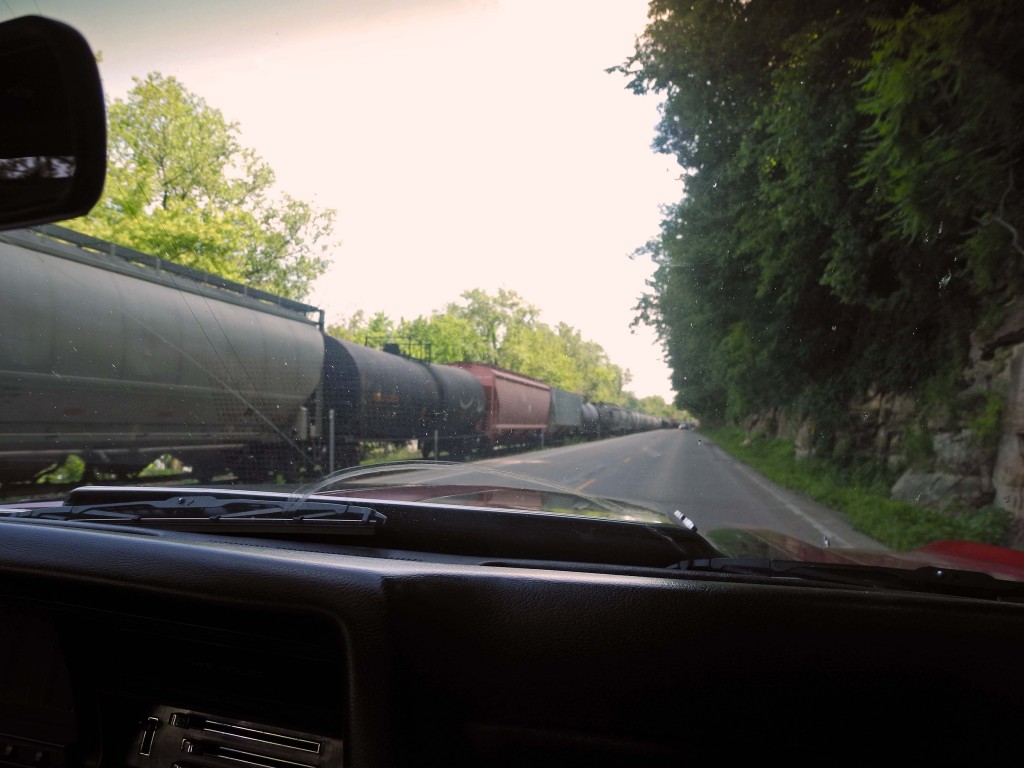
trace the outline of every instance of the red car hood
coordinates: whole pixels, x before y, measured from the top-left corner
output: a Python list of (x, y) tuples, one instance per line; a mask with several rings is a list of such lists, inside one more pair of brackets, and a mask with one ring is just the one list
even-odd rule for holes
[(824, 563), (851, 564), (912, 569), (927, 566), (982, 572), (1001, 579), (1024, 581), (1024, 551), (967, 541), (937, 541), (913, 551), (898, 552), (862, 549), (830, 548), (815, 546), (804, 541), (768, 530), (732, 528), (711, 531), (704, 535), (728, 557), (754, 557)]

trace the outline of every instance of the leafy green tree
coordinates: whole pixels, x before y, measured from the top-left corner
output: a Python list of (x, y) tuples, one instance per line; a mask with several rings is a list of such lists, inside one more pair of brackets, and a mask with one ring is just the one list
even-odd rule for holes
[(598, 343), (583, 339), (579, 331), (565, 323), (559, 323), (557, 330), (565, 356), (572, 362), (575, 378), (571, 385), (563, 388), (583, 394), (592, 402), (603, 402), (622, 403), (625, 388), (631, 380), (630, 373), (612, 362), (603, 348)]
[(368, 320), (367, 322), (365, 310), (359, 309), (350, 316), (342, 318), (337, 322), (327, 325), (327, 333), (333, 337), (356, 343), (363, 344), (367, 334)]
[(116, 99), (108, 106), (109, 138), (108, 176), (103, 197), (89, 215), (68, 224), (79, 231), (292, 298), (304, 298), (313, 280), (325, 272), (335, 211), (320, 211), (286, 194), (274, 195), (275, 173), (255, 152), (239, 143), (239, 127), (174, 78), (155, 73), (137, 79), (125, 99)]
[(568, 354), (560, 336), (544, 323), (536, 323), (531, 326), (521, 325), (513, 326), (506, 335), (501, 349), (500, 362), (502, 367), (522, 373), (554, 386), (570, 391), (580, 391), (580, 383), (575, 362)]
[(360, 343), (364, 343), (370, 339), (378, 340), (390, 338), (395, 335), (396, 325), (392, 319), (382, 312), (377, 312), (368, 320), (363, 331), (364, 339), (357, 339)]
[(617, 70), (635, 91), (665, 96), (656, 147), (674, 154), (686, 170), (682, 201), (666, 210), (660, 234), (636, 252), (654, 259), (656, 270), (637, 306), (637, 321), (653, 325), (665, 343), (680, 404), (708, 419), (733, 419), (777, 405), (807, 411), (841, 423), (849, 397), (867, 390), (907, 392), (962, 361), (980, 316), (996, 311), (1021, 287), (1021, 196), (1018, 191), (1024, 116), (1024, 7), (1001, 0), (945, 0), (919, 5), (903, 0), (823, 0), (812, 4), (774, 0), (652, 0), (648, 24), (631, 57)]
[(439, 363), (446, 363), (466, 361), (480, 361), (486, 359), (490, 353), (490, 348), (469, 319), (446, 312), (433, 314), (428, 317), (418, 317), (411, 321), (402, 321), (395, 332), (395, 336), (415, 342), (429, 350), (431, 361)]
[(640, 398), (638, 402), (638, 408), (643, 412), (665, 419), (674, 419), (678, 421), (692, 421), (692, 416), (686, 411), (674, 408), (671, 404), (667, 402), (659, 395), (653, 395), (644, 398)]
[(868, 20), (874, 36), (858, 109), (871, 120), (867, 146), (859, 167), (859, 181), (888, 213), (888, 231), (905, 242), (949, 242), (946, 261), (940, 266), (956, 279), (966, 279), (984, 291), (1001, 284), (1024, 253), (1024, 196), (1021, 191), (1021, 149), (1024, 144), (1024, 34), (1024, 10), (1018, 4), (996, 0), (940, 3), (933, 7), (912, 5), (904, 11)]
[(469, 322), (477, 334), (488, 346), (488, 356), (478, 361), (502, 365), (500, 351), (510, 330), (521, 326), (532, 327), (540, 311), (534, 306), (529, 304), (514, 291), (499, 289), (497, 296), (491, 296), (479, 288), (466, 291), (461, 295), (464, 303), (450, 303), (446, 309), (446, 313)]

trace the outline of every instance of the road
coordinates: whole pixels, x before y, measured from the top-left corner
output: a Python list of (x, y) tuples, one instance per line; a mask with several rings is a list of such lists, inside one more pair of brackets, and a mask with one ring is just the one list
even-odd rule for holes
[(696, 432), (666, 429), (493, 459), (481, 463), (563, 485), (585, 494), (634, 502), (670, 514), (677, 509), (696, 523), (699, 531), (738, 525), (768, 528), (820, 546), (826, 536), (831, 546), (885, 549), (881, 544), (853, 530), (844, 516), (800, 494), (781, 488), (719, 449), (712, 441)]

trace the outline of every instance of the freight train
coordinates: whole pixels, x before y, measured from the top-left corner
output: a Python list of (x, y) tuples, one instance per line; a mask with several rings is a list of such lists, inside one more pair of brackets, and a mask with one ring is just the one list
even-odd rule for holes
[(584, 398), (510, 371), (475, 362), (432, 364), (327, 336), (321, 309), (277, 296), (59, 227), (46, 226), (0, 234), (0, 260), (5, 278), (0, 288), (0, 484), (30, 479), (75, 454), (91, 472), (122, 478), (132, 476), (162, 455), (173, 455), (204, 480), (227, 472), (252, 483), (277, 475), (296, 480), (359, 462), (361, 445), (371, 441), (418, 441), (424, 456), (464, 459), (504, 448), (539, 446), (661, 428), (661, 419), (613, 404), (585, 402)]

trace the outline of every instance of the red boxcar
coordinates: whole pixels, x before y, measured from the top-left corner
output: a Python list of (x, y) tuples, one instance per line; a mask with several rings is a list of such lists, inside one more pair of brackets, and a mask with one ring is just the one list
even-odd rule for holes
[(450, 365), (468, 370), (480, 383), (484, 390), (486, 406), (477, 428), (486, 444), (482, 448), (542, 444), (546, 438), (551, 404), (550, 387), (544, 383), (513, 372), (480, 363), (463, 362)]

